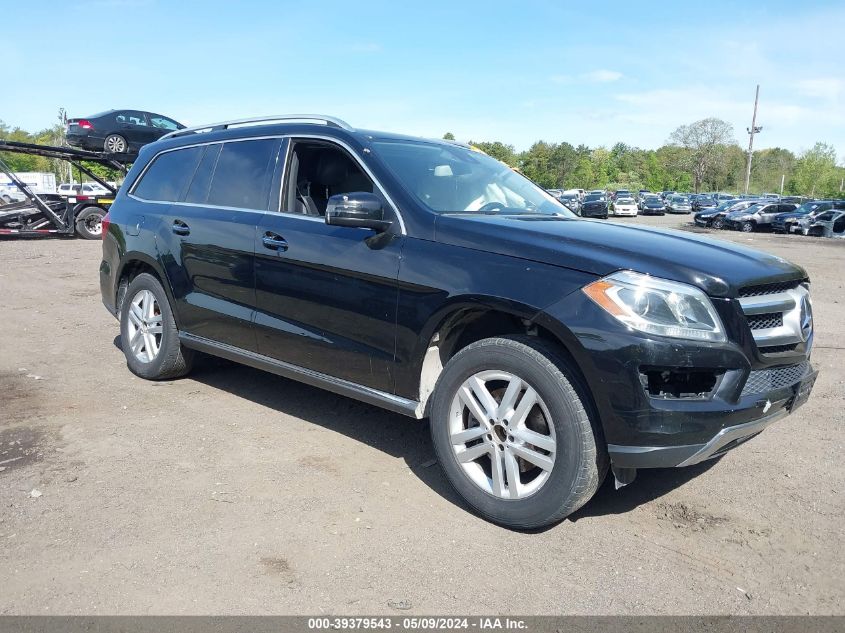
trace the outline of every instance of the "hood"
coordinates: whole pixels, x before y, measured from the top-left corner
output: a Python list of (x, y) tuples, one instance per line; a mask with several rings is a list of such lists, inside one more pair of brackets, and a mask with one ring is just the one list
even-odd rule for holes
[(802, 268), (776, 256), (752, 249), (682, 231), (668, 230), (551, 216), (439, 215), (436, 221), (435, 238), (438, 242), (541, 262), (604, 276), (619, 270), (631, 270), (697, 286), (713, 297), (736, 297), (740, 287), (807, 278)]

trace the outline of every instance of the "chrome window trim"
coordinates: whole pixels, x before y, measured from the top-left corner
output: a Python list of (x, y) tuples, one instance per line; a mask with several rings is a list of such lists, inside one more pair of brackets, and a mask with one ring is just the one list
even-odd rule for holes
[[(154, 200), (145, 199), (135, 195), (134, 192), (142, 180), (149, 169), (160, 156), (167, 153), (200, 146), (204, 146), (234, 142), (274, 139), (282, 139), (287, 138), (283, 135), (266, 135), (262, 136), (248, 137), (198, 142), (165, 149), (158, 151), (147, 163), (141, 172), (136, 178), (127, 194), (134, 199), (143, 202), (150, 202), (170, 204), (182, 204), (176, 201)], [(200, 205), (214, 207), (217, 205)], [(227, 207), (217, 207), (218, 208), (229, 208)]]
[(334, 143), (346, 150), (364, 171), (378, 189), (393, 210), (399, 222), (401, 236), (407, 235), (404, 219), (398, 207), (372, 172), (359, 156), (345, 141), (327, 135), (309, 134), (277, 134), (226, 139), (208, 140), (160, 150), (145, 166), (142, 171), (134, 181), (126, 195), (134, 200), (144, 203), (167, 204), (194, 207), (203, 207), (239, 211), (249, 211), (263, 213), (274, 213), (288, 217), (324, 222), (324, 218), (319, 218), (281, 211), (282, 202), (283, 186), (280, 187), (278, 204), (275, 211), (268, 209), (263, 210), (207, 204), (189, 203), (176, 201), (150, 200), (139, 197), (134, 192), (153, 163), (163, 154), (199, 146), (256, 140), (277, 139), (288, 141), (282, 172), (282, 179), (286, 178), (289, 156), (293, 141), (297, 139), (314, 139)]

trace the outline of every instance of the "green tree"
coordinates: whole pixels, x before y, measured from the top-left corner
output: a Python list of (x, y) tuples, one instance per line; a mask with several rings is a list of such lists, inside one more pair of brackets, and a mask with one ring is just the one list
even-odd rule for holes
[(455, 136), (450, 132), (446, 132), (443, 136), (442, 138), (445, 140), (450, 140), (454, 141), (455, 140)]
[(802, 194), (813, 197), (818, 193), (833, 193), (833, 185), (836, 157), (835, 149), (830, 145), (818, 141), (812, 148), (804, 152), (798, 160), (794, 179), (797, 190)]
[(734, 134), (732, 125), (718, 118), (706, 118), (688, 125), (683, 125), (677, 128), (670, 136), (670, 143), (686, 150), (684, 154), (680, 155), (681, 163), (691, 173), (694, 191), (698, 192), (708, 174), (713, 169), (713, 165), (722, 158), (726, 146), (734, 143)]

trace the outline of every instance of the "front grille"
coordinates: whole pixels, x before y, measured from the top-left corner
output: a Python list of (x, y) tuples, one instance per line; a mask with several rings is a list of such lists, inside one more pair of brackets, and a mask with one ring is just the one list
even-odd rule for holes
[(804, 362), (799, 364), (769, 369), (751, 371), (741, 394), (743, 396), (754, 394), (764, 394), (785, 387), (793, 385), (799, 381), (808, 372), (809, 362)]
[(802, 343), (809, 341), (812, 336), (812, 311), (807, 287), (801, 284), (801, 279), (792, 281), (753, 285), (740, 289), (738, 302), (745, 316), (751, 334), (760, 353), (765, 354), (778, 354), (794, 350)]
[(747, 316), (749, 327), (753, 330), (766, 329), (768, 328), (779, 327), (783, 325), (783, 314), (779, 312), (775, 312)]
[(800, 284), (800, 279), (787, 282), (779, 282), (752, 286), (748, 286), (739, 290), (739, 297), (751, 297), (778, 293), (795, 288)]

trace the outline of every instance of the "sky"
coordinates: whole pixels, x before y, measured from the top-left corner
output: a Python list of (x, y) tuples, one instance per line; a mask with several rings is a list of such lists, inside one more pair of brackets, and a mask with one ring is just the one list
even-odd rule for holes
[(497, 1), (335, 1), (209, 0), (1, 0), (3, 81), (0, 85), (0, 121), (35, 132), (54, 123), (59, 106), (71, 116), (84, 116), (112, 108), (135, 108), (166, 114), (188, 125), (259, 115), (304, 112), (336, 115), (354, 126), (438, 138), (449, 130), (460, 140), (499, 140), (524, 150), (537, 140), (608, 147), (619, 141), (643, 148), (659, 148), (677, 126), (712, 116), (732, 123), (738, 143), (747, 146), (756, 83), (761, 85), (755, 148), (782, 147), (799, 152), (822, 140), (835, 146), (839, 164), (845, 163), (845, 48), (842, 43), (845, 2), (780, 1), (634, 2)]

